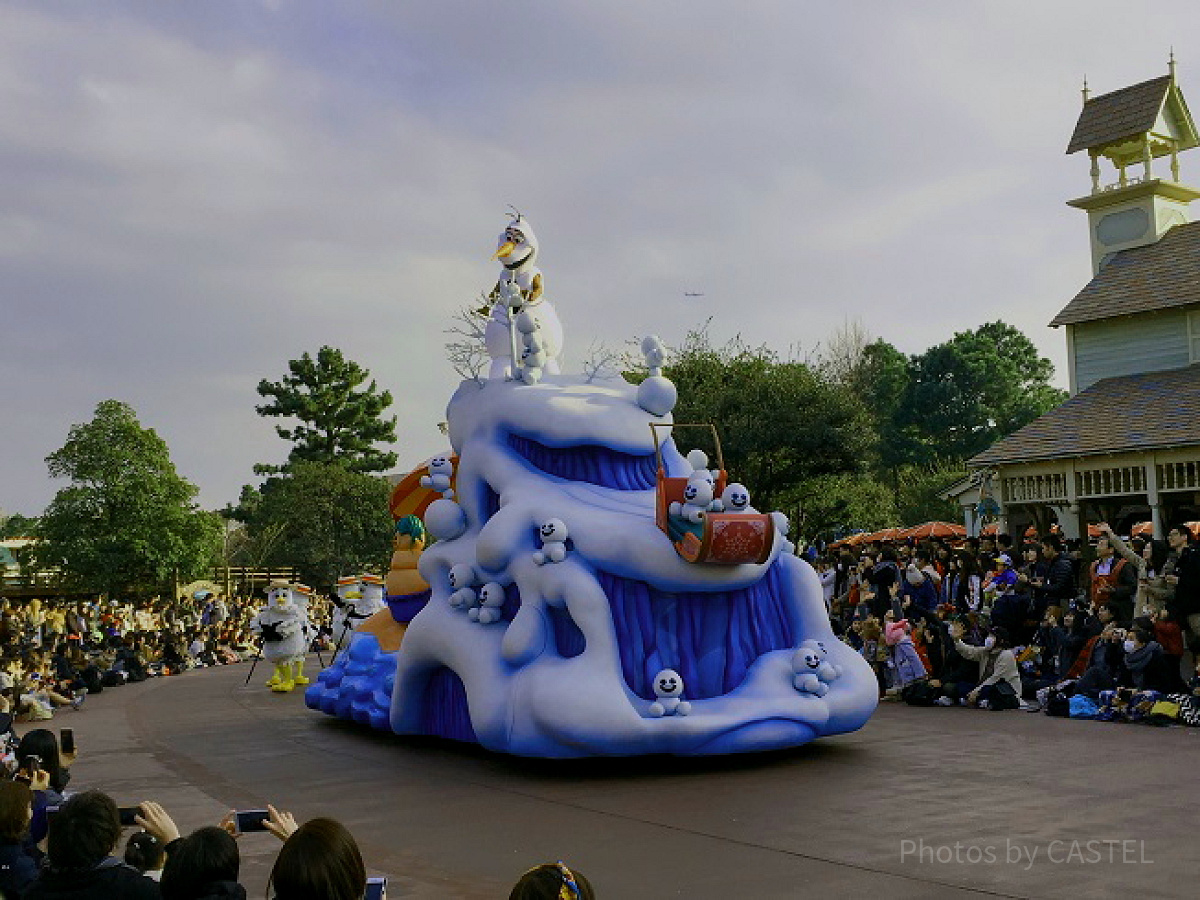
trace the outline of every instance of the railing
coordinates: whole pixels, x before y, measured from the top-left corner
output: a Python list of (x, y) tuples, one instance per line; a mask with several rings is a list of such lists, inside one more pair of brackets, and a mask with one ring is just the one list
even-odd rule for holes
[(1160, 491), (1200, 490), (1200, 461), (1187, 461), (1185, 462), (1164, 463), (1157, 466), (1158, 483)]
[(1147, 489), (1145, 468), (1139, 465), (1087, 470), (1076, 473), (1077, 497), (1086, 498), (1145, 493)]
[(1004, 502), (1009, 503), (1066, 501), (1067, 495), (1067, 484), (1066, 475), (1062, 473), (1053, 473), (1040, 475), (1007, 477), (1002, 479), (1001, 494)]

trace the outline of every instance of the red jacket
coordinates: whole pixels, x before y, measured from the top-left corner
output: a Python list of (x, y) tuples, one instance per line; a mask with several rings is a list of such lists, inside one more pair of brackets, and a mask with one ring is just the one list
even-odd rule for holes
[(1182, 656), (1184, 649), (1182, 633), (1180, 626), (1172, 622), (1155, 621), (1154, 626), (1156, 641), (1161, 645), (1165, 654), (1169, 656)]

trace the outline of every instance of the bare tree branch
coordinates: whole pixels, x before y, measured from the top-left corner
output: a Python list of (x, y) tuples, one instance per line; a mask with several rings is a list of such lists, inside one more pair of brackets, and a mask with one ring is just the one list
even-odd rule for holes
[(453, 313), (451, 326), (443, 330), (448, 337), (445, 346), (448, 361), (456, 373), (465, 380), (483, 381), (483, 374), (489, 365), (490, 360), (485, 341), (486, 328), (489, 317), (490, 300), (486, 293), (481, 293), (476, 302), (466, 304)]

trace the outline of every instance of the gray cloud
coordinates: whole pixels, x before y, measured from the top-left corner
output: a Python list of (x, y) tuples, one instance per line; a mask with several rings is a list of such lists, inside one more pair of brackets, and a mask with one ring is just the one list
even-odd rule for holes
[(1063, 156), (1085, 69), (1100, 92), (1165, 72), (1166, 49), (1191, 7), (1180, 0), (1155, 6), (1130, 30), (1119, 4), (745, 3), (330, 4), (277, 3), (0, 4), (0, 274), (3, 296), (4, 461), (0, 508), (36, 513), (54, 494), (41, 460), (105, 397), (124, 399), (169, 441), (177, 465), (211, 507), (233, 500), (255, 462), (280, 460), (287, 448), (253, 412), (257, 380), (280, 377), (288, 359), (329, 342), (362, 363), (397, 397), (402, 463), (415, 464), (442, 445), (436, 426), (455, 380), (440, 351), (449, 314), (495, 278), (489, 255), (507, 203), (518, 204), (539, 227), (548, 289), (559, 305), (577, 361), (593, 335), (612, 344), (653, 331), (670, 341), (712, 314), (714, 335), (809, 348), (851, 316), (910, 353), (995, 317), (1022, 327), (1062, 369), (1062, 336), (1044, 326), (1089, 275), (1083, 217), (1062, 202), (1087, 188), (1086, 162)]

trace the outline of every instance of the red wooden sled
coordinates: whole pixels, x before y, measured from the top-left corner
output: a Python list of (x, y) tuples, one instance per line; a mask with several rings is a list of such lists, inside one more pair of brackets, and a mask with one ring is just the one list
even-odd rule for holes
[(756, 513), (704, 513), (703, 537), (687, 531), (678, 541), (673, 538), (669, 526), (669, 509), (672, 502), (683, 503), (687, 477), (666, 477), (657, 429), (698, 427), (711, 429), (716, 450), (718, 470), (713, 493), (719, 497), (728, 483), (717, 429), (711, 424), (676, 423), (672, 425), (650, 423), (655, 449), (657, 466), (656, 489), (656, 524), (670, 540), (681, 557), (691, 563), (708, 563), (721, 565), (762, 564), (768, 559), (774, 544), (775, 527), (771, 515)]

